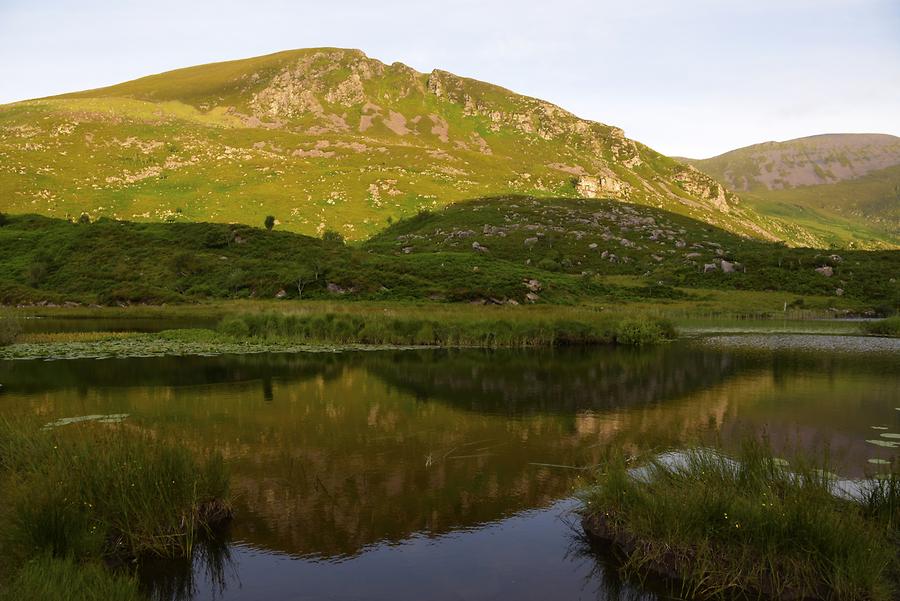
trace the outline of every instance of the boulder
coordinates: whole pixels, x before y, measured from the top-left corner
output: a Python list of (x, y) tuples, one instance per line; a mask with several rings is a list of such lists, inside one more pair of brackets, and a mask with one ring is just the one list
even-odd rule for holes
[(542, 283), (535, 279), (528, 279), (523, 282), (525, 287), (532, 292), (540, 292), (542, 289)]
[(527, 302), (532, 303), (534, 303), (541, 299), (540, 298), (536, 293), (532, 292), (528, 292), (525, 296)]
[(280, 299), (284, 299), (287, 295), (286, 291), (284, 289), (280, 289), (275, 295), (275, 298)]
[(714, 263), (710, 263), (708, 264), (704, 264), (703, 271), (705, 273), (714, 272), (718, 270), (718, 266)]
[(722, 260), (720, 264), (721, 269), (725, 273), (733, 273), (735, 270), (735, 264), (726, 260)]
[(815, 271), (821, 275), (827, 277), (832, 277), (834, 273), (832, 266), (825, 266), (816, 268)]
[(535, 237), (529, 237), (524, 240), (524, 245), (526, 248), (530, 248), (537, 244), (539, 238)]

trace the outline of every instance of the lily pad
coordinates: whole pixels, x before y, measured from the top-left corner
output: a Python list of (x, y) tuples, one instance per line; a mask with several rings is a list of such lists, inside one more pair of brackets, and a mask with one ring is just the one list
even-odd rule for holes
[(896, 439), (900, 440), (900, 434), (896, 433), (883, 433), (879, 435), (884, 438), (892, 439)]
[(871, 426), (871, 429), (878, 430), (886, 430), (889, 428), (886, 426)]
[(900, 443), (890, 442), (891, 441), (873, 439), (865, 441), (869, 443), (878, 446), (886, 448), (896, 448), (900, 447)]

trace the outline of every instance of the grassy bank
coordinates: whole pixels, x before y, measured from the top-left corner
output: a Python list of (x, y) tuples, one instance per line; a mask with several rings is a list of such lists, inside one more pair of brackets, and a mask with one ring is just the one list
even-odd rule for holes
[(653, 460), (638, 473), (631, 471), (624, 460), (612, 459), (592, 487), (583, 492), (583, 524), (588, 535), (612, 543), (625, 558), (625, 570), (638, 575), (657, 574), (683, 584), (682, 593), (691, 597), (719, 599), (736, 598), (879, 600), (896, 599), (900, 526), (900, 473), (896, 470), (869, 484), (851, 499), (833, 495), (836, 477), (817, 464), (798, 460), (788, 468), (763, 443), (747, 443), (735, 461), (709, 451), (690, 451), (681, 462)]
[(900, 316), (899, 316), (877, 321), (867, 322), (863, 324), (863, 331), (866, 333), (881, 336), (900, 337)]
[(131, 599), (137, 596), (135, 580), (126, 572), (111, 572), (105, 565), (135, 561), (148, 557), (189, 557), (199, 537), (215, 523), (229, 516), (228, 478), (220, 456), (200, 461), (185, 448), (161, 442), (148, 434), (106, 424), (72, 424), (40, 428), (37, 423), (0, 421), (0, 492), (5, 503), (0, 511), (0, 535), (4, 551), (0, 564), (0, 599)]

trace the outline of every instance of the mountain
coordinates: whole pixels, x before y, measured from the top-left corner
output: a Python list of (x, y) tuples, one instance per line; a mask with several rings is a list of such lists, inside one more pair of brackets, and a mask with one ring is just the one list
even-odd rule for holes
[(883, 134), (825, 134), (781, 142), (767, 142), (731, 151), (709, 159), (679, 159), (695, 166), (729, 188), (736, 190), (747, 203), (764, 215), (794, 223), (816, 236), (836, 245), (853, 244), (863, 246), (900, 246), (900, 138)]
[(487, 195), (520, 194), (548, 197), (606, 197), (666, 209), (742, 235), (766, 239), (805, 240), (776, 220), (760, 215), (714, 179), (626, 137), (621, 129), (580, 118), (550, 103), (439, 70), (425, 74), (399, 63), (387, 65), (356, 50), (324, 48), (283, 52), (261, 57), (181, 69), (105, 88), (0, 106), (0, 187), (3, 211), (77, 217), (82, 213), (130, 220), (239, 222), (258, 225), (271, 213), (280, 228), (311, 235), (334, 229), (350, 240), (371, 236), (392, 220), (458, 201)]

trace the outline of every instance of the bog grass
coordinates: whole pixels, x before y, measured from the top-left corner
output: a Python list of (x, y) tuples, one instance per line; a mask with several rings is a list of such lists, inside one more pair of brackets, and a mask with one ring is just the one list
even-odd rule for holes
[(365, 316), (348, 313), (328, 313), (316, 314), (293, 314), (271, 313), (236, 315), (223, 319), (218, 331), (231, 337), (316, 344), (321, 343), (390, 345), (417, 345), (463, 347), (526, 347), (603, 344), (620, 344), (638, 346), (663, 342), (675, 338), (675, 331), (670, 322), (660, 318), (630, 318), (614, 315), (598, 315), (591, 319), (542, 319), (508, 315), (492, 318), (476, 313), (449, 318), (437, 318), (376, 314)]
[[(161, 441), (144, 432), (106, 424), (72, 424), (55, 428), (41, 427), (32, 421), (0, 421), (0, 489), (4, 503), (0, 513), (0, 538), (4, 552), (0, 565), (6, 581), (6, 594), (15, 598), (50, 598), (40, 591), (67, 581), (84, 584), (85, 596), (65, 597), (73, 599), (94, 599), (95, 590), (109, 590), (110, 598), (128, 599), (132, 588), (129, 579), (98, 574), (98, 562), (125, 562), (150, 557), (189, 557), (197, 541), (213, 524), (230, 516), (228, 477), (222, 458), (216, 454), (200, 461), (187, 448)], [(30, 590), (30, 597), (16, 593)]]
[(896, 316), (877, 321), (865, 322), (862, 326), (864, 332), (870, 334), (881, 336), (900, 337), (900, 316)]
[(728, 598), (890, 600), (896, 594), (900, 524), (900, 472), (895, 462), (891, 472), (869, 482), (852, 499), (834, 495), (835, 478), (825, 462), (794, 461), (789, 467), (763, 443), (749, 441), (734, 460), (709, 450), (691, 450), (682, 462), (651, 460), (637, 477), (623, 458), (612, 458), (594, 485), (582, 493), (584, 523), (587, 534), (613, 542), (625, 557), (624, 570), (639, 575), (654, 573), (672, 577), (682, 584), (682, 594), (698, 598), (724, 599)]

